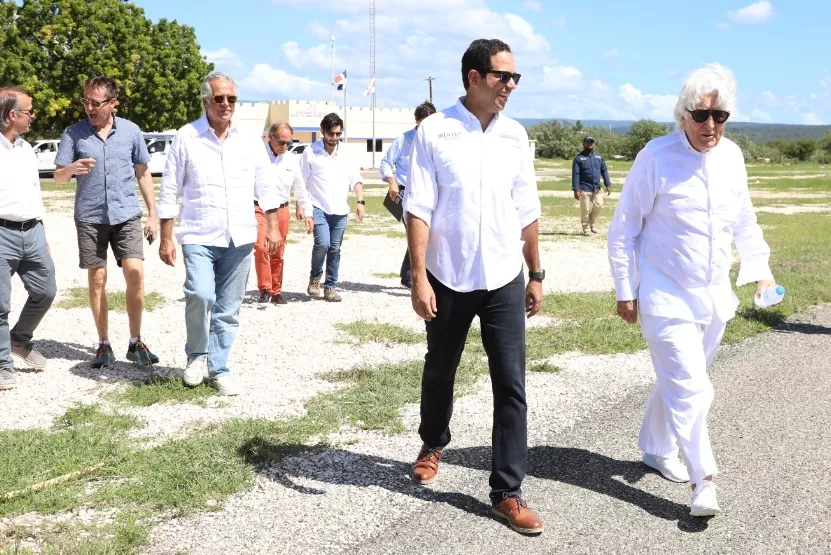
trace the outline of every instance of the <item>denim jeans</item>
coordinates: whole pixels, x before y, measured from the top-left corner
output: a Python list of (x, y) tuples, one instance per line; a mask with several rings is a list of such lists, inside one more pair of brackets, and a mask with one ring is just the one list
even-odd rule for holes
[(189, 361), (206, 357), (211, 378), (230, 373), (226, 363), (239, 326), (238, 316), (245, 292), (253, 255), (253, 245), (249, 243), (236, 247), (232, 241), (229, 247), (218, 247), (187, 244), (182, 246), (186, 277), (184, 288), (186, 303), (186, 320), (187, 338), (185, 348)]
[[(0, 227), (0, 368), (13, 368), (13, 363), (10, 350), (12, 345), (27, 345), (32, 340), (34, 332), (51, 305), (57, 291), (54, 264), (46, 244), (44, 226), (40, 224), (26, 230), (14, 230)], [(28, 299), (22, 308), (16, 325), (10, 331), (8, 318), (11, 308), (12, 277), (15, 273), (19, 275), (28, 294)]]
[(312, 253), (311, 270), (310, 277), (321, 277), (323, 273), (324, 258), (326, 263), (326, 276), (323, 284), (324, 288), (333, 288), (337, 285), (340, 256), (340, 249), (347, 221), (347, 215), (332, 215), (326, 214), (316, 206), (313, 211), (314, 227), (314, 245)]

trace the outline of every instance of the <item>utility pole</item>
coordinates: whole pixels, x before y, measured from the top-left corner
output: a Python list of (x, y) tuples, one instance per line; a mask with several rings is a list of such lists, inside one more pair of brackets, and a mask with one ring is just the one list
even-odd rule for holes
[(335, 102), (335, 86), (334, 81), (335, 73), (335, 37), (333, 34), (331, 38), (332, 42), (332, 65), (331, 72), (332, 70), (331, 83), (331, 101), (333, 105)]
[[(375, 0), (370, 0), (370, 18), (370, 85), (375, 78), (375, 41), (376, 37), (375, 30)], [(376, 95), (373, 89), (371, 92), (372, 122), (372, 168), (376, 167), (375, 163), (376, 157), (376, 140), (375, 117)]]
[(431, 103), (433, 102), (432, 83), (436, 78), (434, 77), (429, 77), (424, 81), (428, 81), (429, 85), (429, 102)]

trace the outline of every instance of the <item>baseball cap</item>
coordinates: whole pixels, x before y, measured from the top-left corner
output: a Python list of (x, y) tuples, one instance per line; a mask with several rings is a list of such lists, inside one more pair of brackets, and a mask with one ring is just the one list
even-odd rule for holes
[(587, 141), (595, 142), (595, 141), (592, 136), (588, 136), (584, 137), (582, 142), (589, 142)]

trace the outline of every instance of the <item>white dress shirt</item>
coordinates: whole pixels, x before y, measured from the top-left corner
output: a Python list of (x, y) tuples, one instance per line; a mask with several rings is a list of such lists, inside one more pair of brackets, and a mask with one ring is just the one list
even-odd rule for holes
[(723, 137), (716, 147), (705, 153), (694, 150), (683, 131), (676, 132), (650, 141), (638, 155), (628, 175), (608, 233), (608, 252), (618, 300), (638, 299), (639, 311), (645, 314), (709, 324), (715, 312), (724, 323), (732, 318), (739, 303), (729, 283), (731, 263), (731, 242), (735, 243), (741, 259), (737, 285), (773, 278), (768, 264), (770, 252), (757, 221), (750, 199), (743, 156), (739, 146)]
[(286, 196), (290, 198), (292, 188), (294, 190), (295, 201), (302, 207), (305, 216), (311, 217), (313, 208), (300, 170), (300, 162), (301, 156), (288, 151), (278, 156), (273, 153), (270, 145), (266, 143), (266, 151), (272, 163), (276, 168), (280, 181), (283, 185)]
[[(160, 219), (170, 219), (179, 216), (176, 238), (180, 244), (194, 244), (208, 246), (228, 247), (231, 241), (237, 246), (254, 243), (257, 236), (257, 224), (251, 198), (258, 198), (260, 206), (264, 211), (275, 209), (288, 200), (285, 189), (262, 147), (262, 140), (254, 135), (245, 135), (232, 123), (224, 141), (219, 141), (204, 114), (201, 118), (179, 129), (171, 144), (162, 179), (157, 210)], [(181, 197), (181, 207), (176, 203)]]
[(17, 222), (21, 222), (33, 219), (42, 219), (44, 215), (44, 208), (41, 193), (37, 158), (30, 144), (20, 137), (12, 144), (4, 135), (0, 134), (0, 218)]
[(426, 118), (419, 126), (411, 155), (407, 187), (405, 191), (408, 213), (426, 222), (430, 229), (426, 255), (426, 267), (442, 284), (456, 291), (491, 290), (504, 286), (518, 276), (523, 264), (521, 233), (523, 229), (538, 219), (541, 211), (532, 157), (528, 145), (527, 131), (520, 123), (498, 113), (484, 132), (478, 119), (465, 108), (461, 97), (455, 106)]
[(362, 183), (359, 169), (357, 165), (352, 163), (348, 156), (341, 152), (338, 146), (331, 156), (325, 149), (322, 140), (313, 143), (305, 149), (301, 156), (301, 173), (305, 183), (311, 204), (329, 215), (348, 215), (350, 211), (348, 200), (349, 192), (354, 189), (355, 185)]

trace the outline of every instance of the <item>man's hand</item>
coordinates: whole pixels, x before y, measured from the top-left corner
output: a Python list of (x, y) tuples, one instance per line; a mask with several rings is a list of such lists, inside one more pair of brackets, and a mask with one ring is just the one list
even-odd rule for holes
[(365, 205), (363, 204), (357, 204), (356, 207), (356, 212), (359, 222), (362, 222), (364, 218), (365, 212)]
[(400, 192), (399, 188), (397, 184), (398, 183), (391, 183), (389, 186), (389, 194), (391, 199), (395, 202), (396, 202)]
[(176, 248), (173, 239), (167, 238), (162, 238), (159, 247), (159, 255), (161, 260), (166, 264), (170, 266), (175, 266), (176, 258)]
[(531, 279), (526, 287), (525, 306), (527, 318), (530, 318), (537, 314), (540, 310), (543, 296), (542, 287), (542, 283), (538, 280)]
[(579, 201), (580, 199), (580, 195), (579, 191), (574, 190), (574, 199)]
[(159, 235), (159, 221), (157, 216), (152, 215), (147, 218), (144, 228), (144, 235), (148, 240), (149, 244), (152, 244), (153, 240)]
[(617, 301), (617, 314), (626, 322), (630, 324), (636, 323), (638, 318), (637, 305), (637, 299), (626, 301)]
[(296, 206), (296, 220), (299, 221), (303, 221), (305, 216), (304, 215), (304, 211), (302, 207), (298, 204)]
[(81, 176), (90, 174), (96, 164), (95, 158), (82, 158), (70, 164), (71, 173), (76, 176)]
[(437, 308), (435, 294), (425, 274), (421, 277), (413, 279), (413, 286), (411, 292), (411, 301), (414, 310), (418, 316), (427, 321), (433, 320), (437, 313)]
[(606, 195), (607, 197), (610, 196), (611, 192), (610, 186), (609, 188), (607, 185), (606, 190)]
[(314, 218), (312, 217), (305, 217), (304, 222), (305, 227), (307, 234), (311, 234), (313, 232), (315, 224), (314, 223)]
[(775, 281), (765, 280), (761, 280), (757, 282), (757, 287), (756, 298), (760, 298), (765, 289), (769, 288), (768, 287), (776, 285)]
[(265, 246), (269, 255), (275, 254), (283, 244), (284, 239), (281, 234), (277, 225), (267, 224), (265, 239)]

